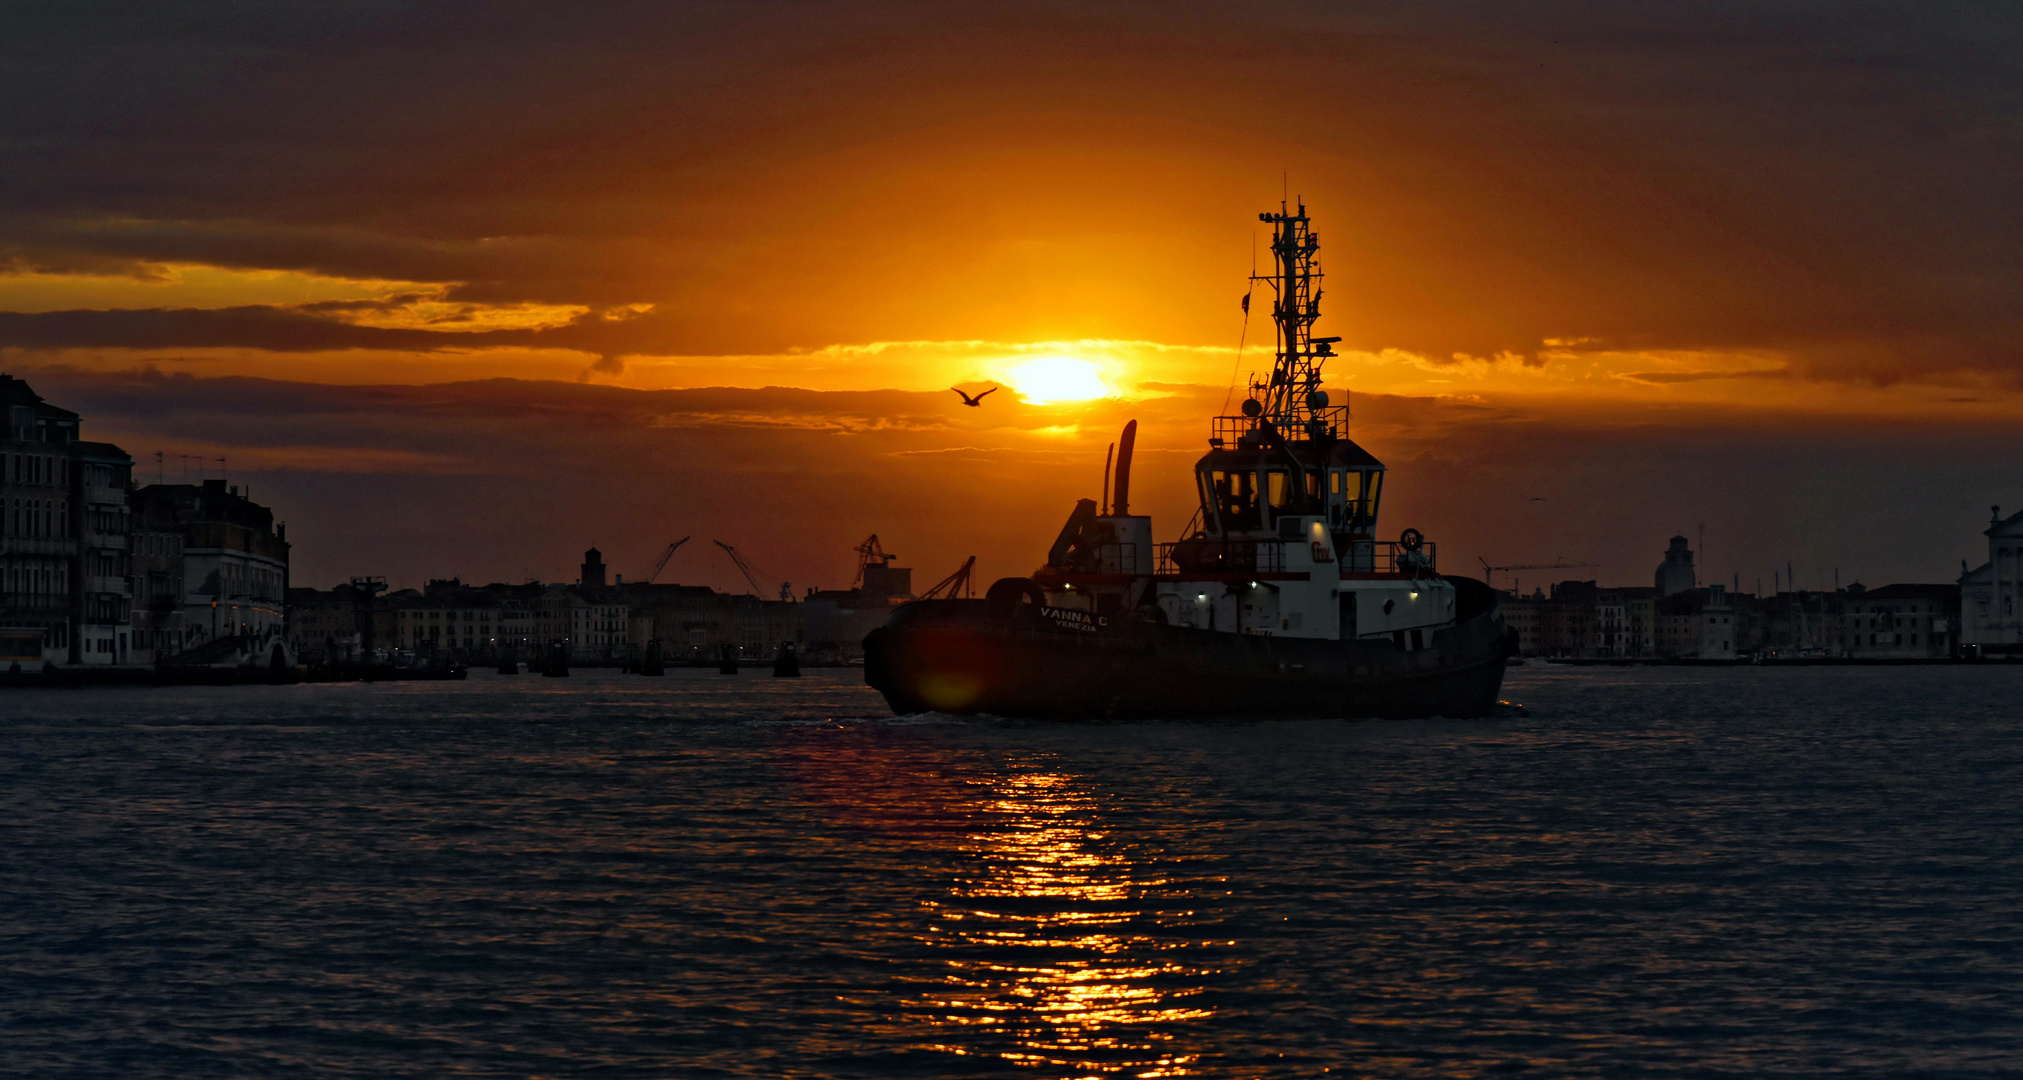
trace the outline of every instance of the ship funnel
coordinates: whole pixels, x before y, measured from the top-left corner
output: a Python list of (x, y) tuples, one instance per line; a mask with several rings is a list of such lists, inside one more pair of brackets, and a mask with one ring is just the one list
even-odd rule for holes
[(1115, 469), (1114, 495), (1112, 516), (1128, 516), (1130, 473), (1137, 425), (1135, 419), (1127, 422), (1120, 439)]

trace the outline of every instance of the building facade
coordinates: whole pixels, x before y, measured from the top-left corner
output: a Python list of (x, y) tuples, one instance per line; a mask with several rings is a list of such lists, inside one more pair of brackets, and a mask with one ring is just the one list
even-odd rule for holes
[(131, 594), (129, 628), (132, 664), (151, 664), (181, 652), (183, 617), (183, 538), (179, 532), (136, 527), (129, 535), (128, 567)]
[(1989, 527), (1984, 531), (1988, 547), (1988, 561), (1974, 570), (1964, 570), (1958, 582), (1960, 592), (1959, 643), (1971, 655), (2023, 655), (2023, 512), (2004, 518), (1994, 506)]
[(585, 589), (589, 596), (580, 594), (573, 596), (569, 611), (570, 630), (567, 640), (572, 661), (607, 661), (622, 658), (631, 642), (630, 606), (604, 594), (604, 589)]
[(1543, 591), (1536, 588), (1531, 596), (1515, 593), (1502, 595), (1500, 604), (1507, 626), (1518, 634), (1518, 655), (1524, 657), (1542, 656), (1542, 623), (1541, 608), (1545, 601)]
[(1749, 649), (1769, 659), (1821, 659), (1848, 655), (1848, 641), (1845, 623), (1848, 598), (1861, 590), (1858, 584), (1846, 590), (1833, 592), (1813, 591), (1781, 592), (1758, 601), (1756, 615), (1749, 629), (1738, 631)]
[(1654, 656), (1655, 611), (1656, 589), (1641, 587), (1599, 589), (1595, 595), (1597, 627), (1595, 655), (1608, 658), (1641, 658)]
[(132, 584), (129, 551), (131, 528), (127, 501), (132, 484), (132, 458), (118, 447), (104, 442), (73, 442), (70, 493), (79, 572), (73, 577), (72, 604), (78, 615), (71, 662), (92, 665), (129, 664), (136, 659), (132, 654)]
[(276, 527), (271, 510), (253, 502), (223, 480), (207, 480), (199, 485), (151, 485), (132, 492), (130, 503), (137, 528), (150, 533), (172, 533), (181, 538), (183, 577), (181, 652), (233, 639), (264, 654), (269, 642), (285, 640), (289, 550), (284, 527)]
[(113, 444), (82, 441), (79, 415), (47, 403), (24, 381), (0, 374), (0, 510), (0, 670), (17, 665), (39, 667), (50, 664), (119, 664), (137, 661), (132, 632), (131, 524), (127, 506), (132, 460)]
[(1949, 657), (1959, 652), (1961, 591), (1958, 585), (1928, 584), (1893, 584), (1872, 591), (1853, 586), (1846, 591), (1843, 637), (1845, 652), (1850, 657), (1868, 659), (1917, 659)]
[[(361, 660), (363, 653), (363, 636), (360, 620), (361, 598), (346, 582), (330, 590), (307, 588), (290, 588), (287, 593), (289, 632), (294, 639), (297, 653), (305, 664), (322, 665)], [(376, 605), (367, 603), (367, 618)]]

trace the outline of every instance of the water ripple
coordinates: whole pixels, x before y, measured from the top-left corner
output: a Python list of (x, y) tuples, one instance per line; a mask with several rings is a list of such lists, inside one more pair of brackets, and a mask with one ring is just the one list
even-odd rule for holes
[(1574, 1075), (1625, 1076), (2012, 1075), (2023, 1041), (2014, 993), (2023, 965), (2013, 901), (2023, 883), (2023, 842), (2014, 795), (2023, 779), (2023, 669), (1520, 669), (1510, 685), (1531, 716), (1493, 721), (1057, 725), (943, 717), (889, 718), (851, 672), (817, 672), (800, 681), (686, 671), (659, 681), (592, 672), (567, 680), (475, 676), (469, 683), (10, 693), (0, 700), (0, 1073), (29, 1076), (1169, 1077)]

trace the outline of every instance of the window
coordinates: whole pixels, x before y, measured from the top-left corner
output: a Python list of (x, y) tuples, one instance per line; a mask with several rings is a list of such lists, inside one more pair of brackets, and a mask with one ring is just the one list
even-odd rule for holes
[(1212, 471), (1207, 474), (1209, 504), (1214, 509), (1222, 529), (1232, 531), (1261, 528), (1262, 516), (1257, 497), (1256, 474), (1246, 471)]

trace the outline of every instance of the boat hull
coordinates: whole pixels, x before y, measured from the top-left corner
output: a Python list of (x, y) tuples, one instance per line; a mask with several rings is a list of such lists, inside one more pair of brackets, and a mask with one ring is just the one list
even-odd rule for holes
[(1435, 631), (1425, 648), (1407, 651), (1389, 639), (1344, 641), (1221, 633), (1126, 617), (1104, 623), (1059, 618), (1029, 603), (1004, 612), (981, 600), (921, 601), (902, 606), (865, 640), (866, 679), (899, 715), (923, 712), (1057, 718), (1183, 718), (1273, 716), (1421, 718), (1489, 716), (1497, 703), (1511, 640), (1492, 591), (1477, 581), (1458, 579), (1457, 624)]

